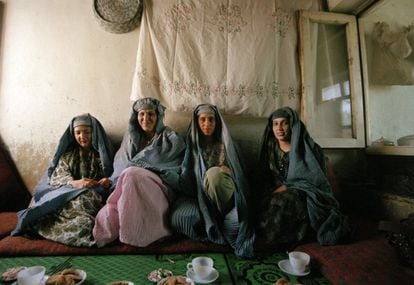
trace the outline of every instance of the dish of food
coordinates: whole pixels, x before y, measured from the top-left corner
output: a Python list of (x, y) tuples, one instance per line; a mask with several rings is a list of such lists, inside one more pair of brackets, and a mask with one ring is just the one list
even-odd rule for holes
[(66, 269), (62, 271), (48, 277), (45, 283), (45, 285), (79, 285), (83, 283), (87, 276), (86, 272), (82, 270), (76, 269)]
[(4, 282), (11, 282), (16, 280), (17, 278), (17, 273), (27, 267), (20, 266), (19, 267), (15, 267), (7, 268), (2, 274), (2, 278), (0, 279)]
[(151, 271), (148, 275), (148, 280), (155, 283), (158, 282), (163, 279), (170, 276), (173, 276), (173, 273), (169, 270), (161, 268), (159, 268), (159, 269)]

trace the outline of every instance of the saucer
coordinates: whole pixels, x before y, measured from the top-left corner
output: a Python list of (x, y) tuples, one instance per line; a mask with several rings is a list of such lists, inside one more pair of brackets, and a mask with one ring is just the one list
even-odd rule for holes
[[(44, 276), (40, 282), (39, 285), (45, 285), (47, 280), (49, 277), (48, 275), (44, 275)], [(12, 285), (18, 285), (17, 281), (16, 281), (12, 283), (10, 284)]]
[(76, 283), (75, 284), (75, 285), (79, 285), (83, 283), (87, 277), (87, 275), (85, 271), (83, 270), (77, 269), (75, 270), (79, 273), (78, 274), (82, 279)]
[(203, 279), (195, 275), (194, 271), (190, 269), (188, 270), (187, 271), (186, 276), (195, 282), (195, 283), (206, 284), (213, 282), (219, 277), (219, 273), (214, 267), (213, 270), (210, 274), (210, 275)]
[(287, 259), (280, 261), (278, 264), (279, 267), (282, 271), (291, 275), (298, 276), (305, 276), (309, 274), (310, 273), (310, 269), (308, 268), (303, 272), (298, 272), (296, 271), (292, 268), (290, 263), (288, 259)]

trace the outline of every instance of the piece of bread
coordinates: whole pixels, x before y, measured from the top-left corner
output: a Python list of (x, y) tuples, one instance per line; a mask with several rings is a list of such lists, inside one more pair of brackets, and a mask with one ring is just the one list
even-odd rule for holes
[(49, 277), (46, 282), (46, 285), (73, 285), (75, 284), (75, 280), (74, 280), (69, 276), (60, 274), (56, 274)]
[(46, 285), (73, 285), (78, 282), (82, 280), (82, 277), (81, 277), (76, 269), (66, 269), (62, 271), (49, 277), (46, 282)]
[(6, 282), (10, 282), (16, 280), (18, 272), (19, 272), (25, 268), (26, 267), (13, 267), (6, 269), (6, 271), (2, 273), (2, 281)]
[(165, 282), (161, 284), (164, 285), (190, 285), (191, 283), (187, 281), (186, 277), (182, 276), (171, 276), (166, 278), (165, 277)]

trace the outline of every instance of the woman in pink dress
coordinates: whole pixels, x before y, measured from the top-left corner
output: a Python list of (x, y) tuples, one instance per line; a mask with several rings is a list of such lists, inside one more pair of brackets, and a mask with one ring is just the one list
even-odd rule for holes
[(115, 156), (114, 163), (114, 172), (111, 177), (113, 191), (108, 198), (106, 204), (97, 215), (93, 232), (96, 244), (100, 247), (118, 239), (123, 243), (139, 247), (144, 247), (155, 241), (171, 234), (168, 224), (167, 214), (170, 202), (173, 198), (175, 189), (177, 189), (180, 166), (184, 154), (185, 146), (184, 138), (163, 124), (164, 113), (165, 109), (158, 100), (151, 98), (143, 98), (134, 102), (128, 128), (120, 147)]

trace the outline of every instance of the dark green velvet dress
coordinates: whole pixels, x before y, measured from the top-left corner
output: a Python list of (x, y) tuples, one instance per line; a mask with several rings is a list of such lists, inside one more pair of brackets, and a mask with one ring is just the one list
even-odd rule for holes
[(269, 187), (260, 200), (260, 210), (257, 228), (259, 238), (268, 244), (293, 244), (302, 240), (306, 237), (309, 229), (309, 221), (307, 213), (306, 199), (306, 195), (298, 190), (289, 188), (285, 191), (277, 193), (272, 192), (286, 179), (289, 163), (289, 153), (285, 153), (279, 149), (275, 153), (276, 160), (275, 167), (272, 172), (275, 187)]

